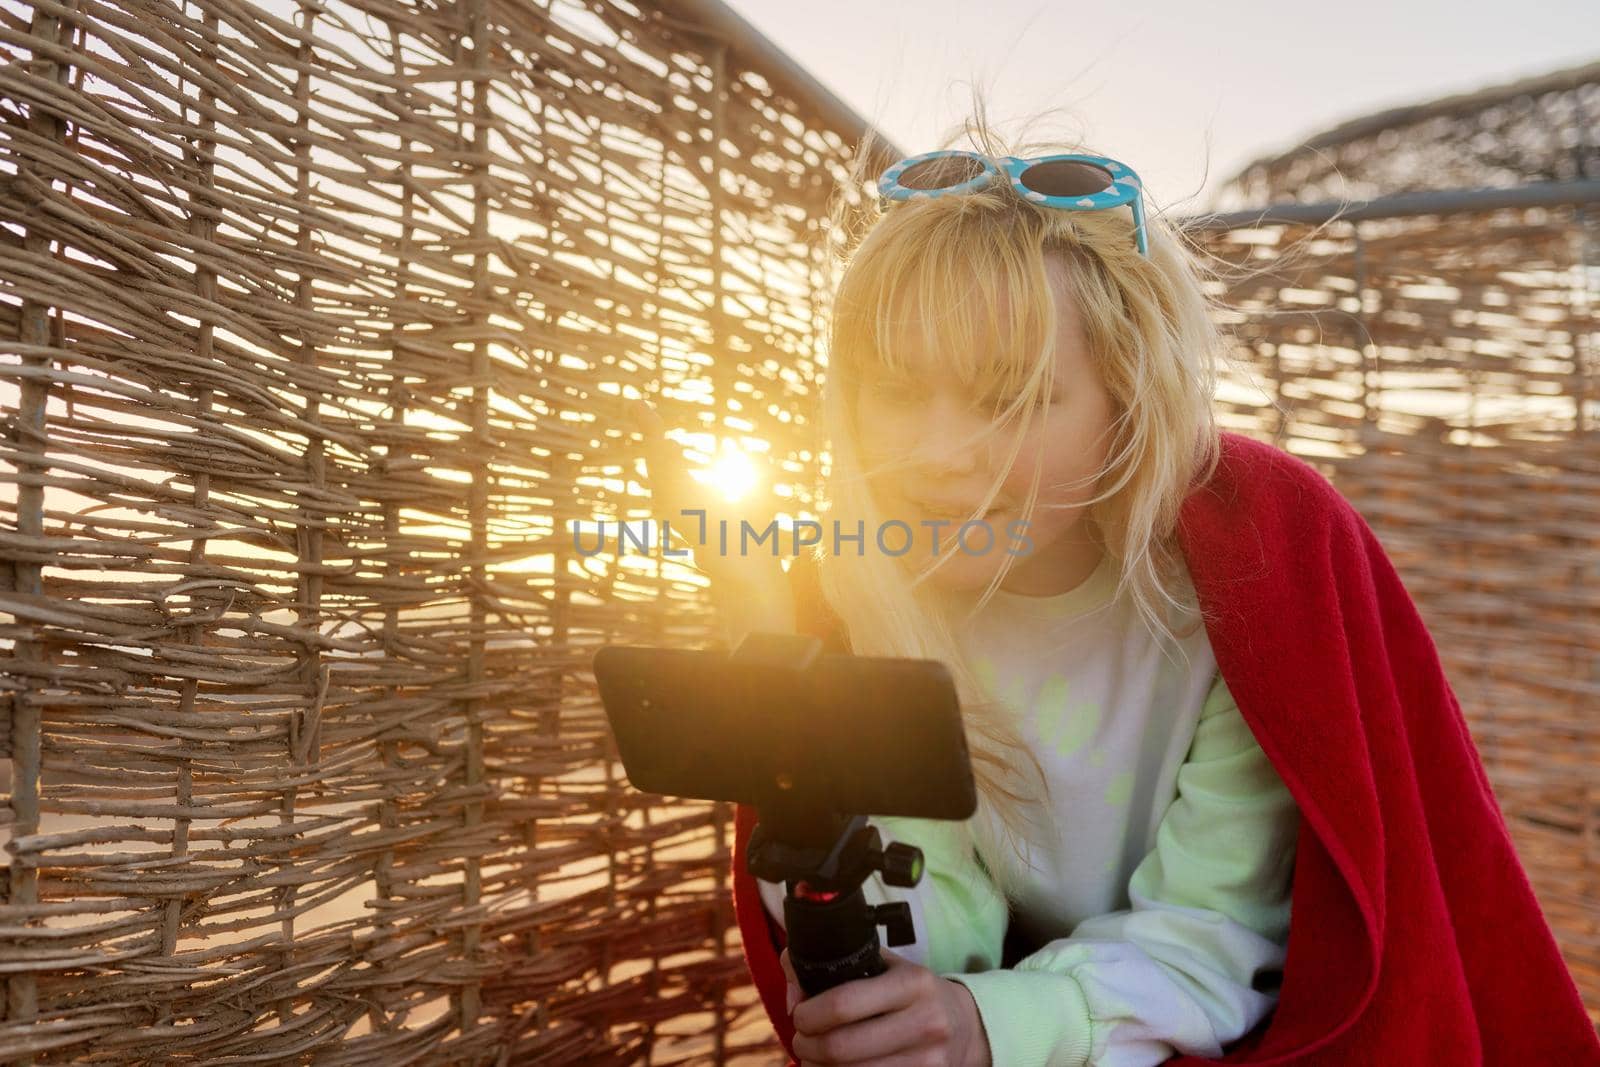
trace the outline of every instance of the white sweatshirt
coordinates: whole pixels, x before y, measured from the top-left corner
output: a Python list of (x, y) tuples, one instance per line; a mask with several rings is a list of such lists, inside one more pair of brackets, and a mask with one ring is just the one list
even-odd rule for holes
[[(1042, 762), (1051, 783), (1054, 838), (1045, 849), (1029, 849), (1025, 889), (1010, 908), (979, 861), (956, 845), (951, 823), (875, 815), (871, 820), (885, 839), (912, 842), (925, 852), (924, 877), (913, 889), (886, 887), (875, 873), (862, 887), (869, 904), (902, 899), (911, 905), (918, 941), (893, 951), (969, 988), (983, 1020), (994, 1067), (1149, 1067), (1181, 1052), (1212, 1057), (1259, 1022), (1276, 1003), (1274, 972), (1282, 969), (1288, 926), (1290, 880), (1298, 815), (1291, 797), (1245, 724), (1223, 683), (1203, 627), (1180, 642), (1187, 664), (1169, 644), (1166, 655), (1115, 592), (1116, 572), (1108, 557), (1089, 578), (1069, 592), (1045, 598), (998, 592), (960, 636), (988, 690), (1020, 713), (1022, 735)], [(1007, 969), (1000, 964), (1008, 924), (1032, 951)], [(783, 885), (759, 883), (769, 912), (782, 924)], [(1008, 848), (990, 848), (990, 860), (1019, 866)], [(1184, 575), (1190, 616), (1196, 598)], [(984, 840), (997, 840), (991, 820)]]

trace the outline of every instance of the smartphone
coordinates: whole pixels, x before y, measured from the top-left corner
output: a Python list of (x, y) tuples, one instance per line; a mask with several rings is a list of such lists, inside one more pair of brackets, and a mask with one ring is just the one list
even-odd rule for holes
[(776, 803), (838, 812), (965, 820), (977, 809), (965, 731), (953, 678), (943, 663), (933, 660), (828, 653), (807, 656), (799, 669), (729, 652), (610, 644), (598, 650), (592, 662), (600, 693), (630, 784), (643, 791), (679, 797), (732, 801), (763, 808)]

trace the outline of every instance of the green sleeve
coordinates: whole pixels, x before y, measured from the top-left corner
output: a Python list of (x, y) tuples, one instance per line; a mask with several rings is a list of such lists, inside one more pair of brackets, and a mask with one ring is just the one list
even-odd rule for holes
[[(923, 876), (911, 895), (919, 921), (918, 936), (925, 944), (926, 966), (933, 972), (987, 970), (1000, 966), (1003, 941), (1009, 917), (1007, 902), (977, 862), (964, 852), (957, 826), (946, 821), (896, 817), (874, 816), (871, 821), (883, 831), (886, 840), (900, 840), (916, 845), (924, 855)], [(879, 902), (869, 894), (869, 903)]]
[[(1175, 1054), (1221, 1056), (1222, 1046), (1249, 1031), (1277, 1002), (1271, 979), (1281, 970), (1288, 927), (1290, 880), (1298, 815), (1289, 793), (1242, 718), (1219, 674), (1206, 700), (1189, 753), (1177, 776), (1177, 795), (1159, 824), (1155, 846), (1130, 877), (1128, 909), (1088, 919), (1009, 969), (937, 971), (970, 989), (984, 1023), (993, 1063), (1006, 1067), (1083, 1067), (1088, 1064), (1154, 1065)], [(947, 917), (940, 936), (961, 922)]]

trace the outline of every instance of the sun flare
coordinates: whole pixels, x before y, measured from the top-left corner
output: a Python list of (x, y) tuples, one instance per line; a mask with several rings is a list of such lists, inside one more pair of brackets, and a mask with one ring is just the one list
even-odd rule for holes
[(754, 462), (731, 440), (724, 440), (721, 445), (720, 454), (707, 469), (697, 475), (700, 481), (730, 501), (738, 500), (751, 494), (760, 482), (759, 472)]

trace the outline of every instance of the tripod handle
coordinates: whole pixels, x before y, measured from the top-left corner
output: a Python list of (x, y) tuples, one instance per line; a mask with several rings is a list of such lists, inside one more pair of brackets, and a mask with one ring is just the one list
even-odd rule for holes
[(790, 961), (802, 991), (808, 998), (855, 979), (878, 976), (888, 969), (882, 958), (877, 927), (877, 909), (866, 904), (862, 890), (858, 887), (853, 890), (830, 895), (827, 899), (809, 899), (790, 894), (784, 901), (786, 930)]
[(901, 901), (897, 901), (871, 907), (874, 925), (882, 925), (886, 927), (888, 944), (892, 947), (897, 947), (915, 942), (915, 935), (912, 912), (908, 903)]
[(785, 898), (785, 920), (791, 964), (803, 992), (809, 997), (854, 979), (878, 976), (886, 971), (877, 928), (881, 924), (887, 928), (889, 946), (897, 947), (916, 941), (911, 906), (902, 900), (878, 905), (867, 905), (861, 888), (851, 891), (816, 900), (792, 895)]
[(915, 933), (910, 905), (904, 901), (868, 906), (861, 884), (873, 869), (883, 873), (885, 884), (911, 888), (919, 882), (925, 866), (920, 848), (899, 841), (881, 849), (879, 834), (861, 814), (839, 822), (835, 839), (827, 850), (768, 836), (762, 823), (752, 831), (746, 864), (754, 876), (771, 880), (785, 879), (789, 888), (783, 904), (789, 958), (802, 991), (809, 997), (853, 979), (878, 976), (888, 969), (880, 954), (879, 925), (887, 926), (891, 946), (914, 943)]

